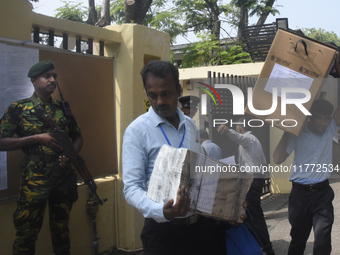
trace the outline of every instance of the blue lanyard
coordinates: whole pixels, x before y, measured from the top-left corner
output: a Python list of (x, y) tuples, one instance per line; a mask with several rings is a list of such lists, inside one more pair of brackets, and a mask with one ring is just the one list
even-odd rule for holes
[[(159, 128), (160, 128), (168, 144), (171, 146), (171, 144), (166, 134), (161, 125), (162, 124), (159, 124)], [(185, 136), (186, 129), (184, 124), (184, 133), (180, 144), (178, 148), (181, 148), (182, 147)]]

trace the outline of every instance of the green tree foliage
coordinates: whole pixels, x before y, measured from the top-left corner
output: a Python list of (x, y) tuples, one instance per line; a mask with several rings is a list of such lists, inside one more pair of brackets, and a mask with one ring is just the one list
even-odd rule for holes
[(188, 47), (183, 50), (183, 52), (187, 53), (183, 59), (181, 67), (185, 68), (203, 66), (209, 66), (233, 64), (246, 63), (252, 62), (249, 53), (243, 52), (242, 46), (233, 44), (221, 44), (220, 40), (217, 39), (214, 34), (205, 33), (203, 34), (198, 34), (197, 37), (201, 39), (201, 40), (188, 46)]
[(227, 48), (224, 52), (223, 50), (220, 54), (221, 56), (221, 61), (222, 65), (238, 64), (245, 63), (249, 63), (252, 61), (249, 53), (245, 52), (244, 51), (243, 49), (244, 45), (237, 45), (227, 44)]
[(171, 9), (169, 10), (168, 10), (157, 13), (154, 16), (152, 15), (149, 16), (150, 21), (149, 22), (149, 26), (158, 30), (169, 33), (171, 42), (172, 45), (175, 41), (175, 38), (179, 35), (184, 35), (188, 32), (185, 30), (184, 25), (179, 22), (174, 22), (174, 17), (180, 18), (178, 13), (175, 10)]
[[(110, 0), (110, 16), (113, 22), (117, 24), (127, 23), (136, 23), (144, 25), (169, 33), (171, 37), (171, 43), (175, 42), (175, 38), (179, 35), (185, 35), (192, 30), (195, 34), (207, 31), (215, 35), (215, 37), (220, 38), (221, 21), (233, 24), (239, 31), (241, 26), (248, 26), (248, 16), (259, 15), (258, 24), (263, 23), (269, 14), (275, 15), (278, 11), (273, 6), (275, 0), (232, 0), (230, 4), (223, 4), (223, 0), (174, 0), (170, 1), (162, 0)], [(77, 21), (78, 17), (86, 17), (90, 15), (82, 15), (83, 11), (79, 9), (79, 5), (64, 1), (65, 6), (58, 9), (57, 17), (61, 17)], [(128, 7), (131, 11), (130, 15), (127, 14)], [(143, 10), (136, 8), (139, 6), (143, 7)], [(137, 13), (135, 20), (133, 17), (134, 13)], [(127, 2), (133, 3), (127, 6)], [(135, 9), (130, 7), (136, 5)], [(98, 10), (99, 8), (97, 4), (96, 9)], [(140, 21), (140, 17), (145, 17), (141, 20)], [(139, 14), (137, 12), (144, 12)]]
[(195, 33), (199, 33), (208, 30), (212, 34), (214, 34), (216, 38), (220, 39), (220, 23), (221, 19), (226, 19), (226, 15), (229, 13), (229, 9), (228, 5), (223, 5), (222, 1), (212, 0), (193, 0), (189, 1), (185, 0), (175, 0), (173, 10), (178, 14), (184, 22), (183, 27), (184, 31), (192, 30)]
[(113, 0), (115, 1), (111, 1), (110, 8), (110, 14), (112, 18), (112, 19), (115, 23), (120, 24), (124, 23), (125, 16), (124, 9), (125, 8), (124, 5), (125, 0)]
[[(263, 23), (269, 14), (275, 15), (278, 11), (273, 6), (275, 0), (232, 0), (230, 4), (224, 4), (222, 0), (174, 0), (170, 1), (162, 0), (110, 0), (110, 18), (117, 24), (121, 24), (127, 21), (144, 25), (166, 32), (170, 34), (172, 45), (175, 41), (175, 38), (179, 35), (185, 35), (190, 31), (199, 34), (201, 41), (194, 44), (186, 49), (187, 55), (182, 67), (209, 65), (226, 64), (250, 62), (249, 54), (242, 52), (242, 46), (237, 45), (231, 46), (221, 46), (219, 41), (221, 28), (221, 22), (227, 22), (232, 24), (240, 31), (241, 26), (248, 26), (248, 16), (256, 15), (260, 17), (258, 23)], [(84, 22), (85, 17), (79, 5), (72, 5), (68, 2), (65, 2), (65, 6), (58, 9), (57, 17), (61, 17), (74, 20), (81, 17)], [(132, 12), (127, 16), (127, 7)], [(133, 18), (133, 13), (141, 12)], [(139, 6), (144, 7), (141, 9), (135, 8)], [(73, 16), (69, 14), (75, 12)], [(145, 18), (140, 19), (141, 15)], [(130, 7), (136, 5), (133, 9)]]
[(332, 31), (330, 32), (320, 28), (319, 29), (313, 28), (303, 28), (302, 31), (305, 35), (314, 39), (324, 42), (334, 42), (339, 48), (340, 44), (340, 39), (337, 35), (337, 34)]
[(56, 17), (59, 18), (73, 21), (80, 22), (84, 23), (87, 16), (87, 9), (81, 6), (81, 3), (77, 3), (73, 2), (62, 1), (64, 4), (65, 5), (56, 9), (57, 12)]
[[(112, 19), (116, 24), (131, 23), (138, 23), (133, 20), (134, 21), (128, 22), (126, 21), (125, 8), (126, 10), (125, 4), (126, 0), (111, 0), (111, 9), (110, 14), (112, 18)], [(165, 10), (167, 6), (167, 1), (165, 0), (153, 0), (143, 20), (140, 24), (146, 26), (151, 26), (150, 24), (156, 14), (163, 10)]]
[(255, 15), (259, 17), (258, 21), (257, 21), (256, 25), (263, 25), (270, 14), (274, 16), (280, 12), (277, 9), (273, 7), (275, 0), (232, 0), (231, 3), (233, 7), (230, 13), (231, 18), (230, 19), (232, 25), (237, 28), (237, 40), (242, 40), (242, 36), (241, 31), (242, 27), (249, 26), (248, 18)]

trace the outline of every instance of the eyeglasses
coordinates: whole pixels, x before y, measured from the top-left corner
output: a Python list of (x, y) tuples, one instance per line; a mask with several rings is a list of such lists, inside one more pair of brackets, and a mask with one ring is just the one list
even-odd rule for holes
[(52, 76), (56, 81), (57, 77), (57, 74), (55, 73), (45, 73), (40, 76), (45, 79), (50, 79)]

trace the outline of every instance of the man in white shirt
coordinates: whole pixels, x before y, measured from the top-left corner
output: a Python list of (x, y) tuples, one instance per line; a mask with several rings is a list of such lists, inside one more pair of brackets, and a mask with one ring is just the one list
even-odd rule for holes
[(261, 167), (266, 164), (266, 159), (260, 142), (252, 133), (247, 118), (241, 118), (237, 123), (244, 123), (236, 125), (236, 130), (230, 129), (225, 125), (221, 125), (218, 130), (221, 134), (225, 134), (233, 141), (239, 144), (238, 153), (239, 166), (242, 171), (252, 172), (254, 177), (253, 182), (246, 196), (246, 202), (248, 202), (246, 223), (252, 226), (258, 237), (257, 239), (255, 235), (256, 240), (260, 239), (261, 243), (259, 242), (264, 252), (268, 255), (273, 255), (275, 254), (273, 250), (263, 212), (261, 205), (261, 196), (264, 183), (264, 177), (261, 172)]
[(333, 138), (340, 126), (340, 107), (333, 113), (334, 108), (331, 103), (322, 99), (314, 101), (311, 110), (312, 115), (299, 136), (297, 137), (287, 132), (284, 133), (274, 152), (273, 157), (275, 163), (280, 164), (285, 161), (290, 154), (294, 151), (294, 157), (292, 167), (292, 173), (290, 179), (292, 183), (292, 188), (289, 199), (289, 221), (292, 227), (290, 234), (292, 238), (288, 252), (288, 254), (303, 254), (305, 249), (306, 243), (310, 234), (312, 226), (314, 231), (314, 243), (313, 250), (314, 254), (331, 254), (331, 232), (334, 219), (334, 212), (332, 201), (334, 197), (334, 193), (328, 182), (330, 174), (333, 170), (332, 161), (332, 152)]
[(222, 158), (222, 152), (219, 146), (211, 141), (210, 139), (209, 141), (209, 136), (207, 132), (208, 131), (202, 130), (200, 132), (200, 142), (204, 152), (206, 155), (214, 159), (219, 160)]
[(154, 202), (147, 197), (148, 186), (156, 158), (162, 145), (168, 144), (174, 147), (187, 148), (196, 152), (201, 152), (197, 128), (191, 118), (184, 115), (177, 107), (178, 98), (181, 93), (178, 69), (169, 62), (157, 60), (151, 62), (143, 68), (141, 73), (145, 90), (151, 105), (149, 111), (134, 120), (125, 131), (123, 139), (123, 151), (122, 155), (123, 169), (123, 179), (124, 187), (123, 194), (127, 202), (141, 212), (145, 218), (145, 221), (141, 236), (144, 255), (189, 255), (226, 254), (225, 233), (213, 219), (204, 217), (188, 212), (190, 201), (187, 188), (182, 187), (178, 190), (176, 204), (173, 198), (163, 204)]

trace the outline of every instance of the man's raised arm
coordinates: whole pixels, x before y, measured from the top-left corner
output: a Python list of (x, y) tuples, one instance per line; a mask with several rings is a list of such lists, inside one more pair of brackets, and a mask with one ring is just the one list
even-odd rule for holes
[(289, 138), (289, 133), (285, 131), (282, 137), (273, 154), (273, 159), (276, 164), (280, 164), (284, 162), (287, 158), (289, 156), (287, 152), (286, 151), (287, 146)]

